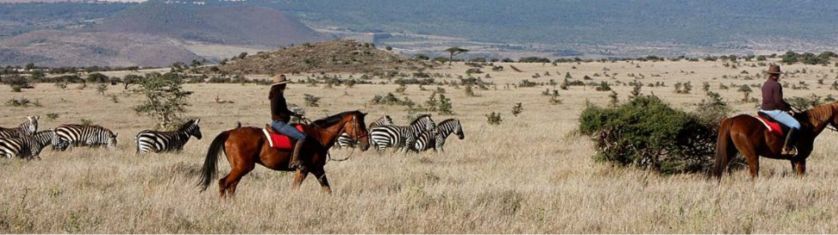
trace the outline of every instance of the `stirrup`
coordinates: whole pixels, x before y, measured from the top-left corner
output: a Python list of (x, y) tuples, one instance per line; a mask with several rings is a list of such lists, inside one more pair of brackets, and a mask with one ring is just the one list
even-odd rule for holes
[(782, 155), (793, 156), (791, 157), (797, 156), (798, 152), (796, 146), (791, 146), (788, 148), (784, 147), (782, 150)]

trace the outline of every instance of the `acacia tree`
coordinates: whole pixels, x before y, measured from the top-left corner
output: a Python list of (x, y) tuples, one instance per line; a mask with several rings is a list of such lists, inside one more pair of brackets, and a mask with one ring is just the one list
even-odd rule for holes
[(470, 50), (458, 47), (452, 47), (445, 50), (445, 51), (449, 53), (449, 65), (451, 65), (454, 56), (460, 54), (468, 52)]
[(749, 102), (749, 95), (752, 91), (752, 89), (747, 85), (742, 85), (738, 90), (738, 91), (743, 93), (744, 95), (743, 102)]
[(141, 104), (134, 107), (135, 111), (146, 115), (158, 121), (158, 129), (170, 130), (176, 128), (180, 121), (181, 114), (185, 112), (187, 106), (189, 106), (187, 99), (193, 93), (189, 91), (184, 91), (182, 87), (183, 79), (180, 75), (173, 73), (167, 73), (162, 75), (157, 73), (151, 73), (139, 81), (139, 87), (133, 91), (144, 95), (146, 99)]

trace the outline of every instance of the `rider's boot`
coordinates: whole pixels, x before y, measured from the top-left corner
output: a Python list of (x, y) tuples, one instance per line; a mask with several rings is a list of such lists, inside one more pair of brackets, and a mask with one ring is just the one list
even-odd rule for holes
[(796, 156), (798, 152), (796, 146), (796, 140), (795, 135), (796, 137), (796, 130), (794, 129), (789, 129), (789, 133), (787, 134), (782, 152), (782, 155), (791, 156)]
[(292, 154), (292, 158), (289, 164), (289, 168), (294, 169), (304, 170), (304, 167), (300, 158), (300, 151), (302, 148), (304, 141), (300, 140), (295, 143), (294, 149)]

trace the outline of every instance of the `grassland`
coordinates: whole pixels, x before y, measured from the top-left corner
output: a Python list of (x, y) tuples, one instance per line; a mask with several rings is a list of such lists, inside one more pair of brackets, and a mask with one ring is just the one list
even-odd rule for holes
[[(504, 86), (526, 79), (534, 82), (562, 81), (568, 71), (575, 81), (590, 76), (585, 82), (609, 82), (623, 102), (633, 87), (615, 83), (636, 80), (627, 74), (643, 75), (642, 83), (666, 82), (666, 87), (643, 87), (642, 94), (656, 94), (675, 106), (691, 111), (704, 96), (701, 83), (706, 82), (739, 112), (754, 113), (755, 103), (740, 102), (743, 95), (734, 86), (722, 91), (719, 84), (759, 84), (764, 77), (758, 74), (768, 66), (749, 67), (755, 62), (742, 62), (734, 69), (722, 65), (726, 62), (641, 62), (542, 64), (505, 64), (502, 73), (485, 68), (498, 89), (476, 90), (477, 96), (467, 96), (461, 87), (443, 86), (454, 105), (454, 116), (434, 115), (434, 119), (459, 118), (465, 126), (466, 138), (462, 141), (450, 138), (444, 153), (401, 154), (368, 152), (354, 153), (352, 160), (326, 164), (334, 194), (321, 193), (315, 179), (307, 179), (299, 191), (290, 191), (292, 175), (259, 167), (241, 182), (235, 200), (219, 200), (215, 185), (202, 194), (196, 186), (198, 172), (211, 139), (220, 131), (234, 127), (237, 121), (259, 126), (268, 121), (267, 86), (231, 84), (190, 84), (185, 87), (194, 92), (187, 116), (200, 117), (205, 139), (190, 142), (181, 154), (135, 155), (133, 135), (155, 123), (130, 109), (141, 97), (124, 93), (121, 86), (112, 86), (106, 93), (118, 96), (118, 103), (97, 93), (94, 85), (80, 91), (75, 84), (63, 90), (50, 84), (37, 84), (35, 89), (13, 94), (10, 89), (0, 89), (3, 100), (23, 97), (40, 102), (40, 107), (4, 107), (0, 112), (0, 125), (15, 126), (27, 115), (42, 115), (42, 129), (87, 119), (120, 132), (118, 150), (99, 149), (77, 149), (62, 153), (46, 150), (39, 162), (0, 158), (0, 232), (9, 233), (131, 233), (287, 233), (384, 233), (401, 232), (424, 233), (639, 233), (836, 233), (838, 226), (838, 178), (837, 135), (829, 131), (817, 140), (806, 177), (793, 177), (788, 161), (762, 159), (761, 177), (751, 182), (744, 172), (734, 172), (719, 183), (700, 174), (665, 176), (639, 169), (615, 167), (592, 160), (595, 150), (589, 138), (575, 134), (578, 115), (588, 102), (606, 106), (610, 92), (599, 92), (590, 87), (572, 86), (567, 90), (546, 86), (520, 88)], [(395, 91), (398, 85), (362, 85), (328, 88), (296, 84), (289, 87), (290, 103), (303, 105), (303, 94), (321, 96), (320, 107), (306, 108), (308, 116), (316, 118), (346, 110), (361, 109), (375, 117), (389, 113), (400, 123), (407, 122), (405, 107), (367, 104), (373, 96)], [(786, 89), (786, 96), (799, 96), (836, 94), (829, 86), (836, 79), (835, 66), (783, 66), (790, 84), (808, 83), (809, 90)], [(423, 102), (437, 86), (408, 86), (405, 95), (417, 102)], [(465, 74), (466, 65), (458, 64), (431, 72), (455, 76)], [(694, 85), (691, 94), (675, 94), (673, 84), (689, 81)], [(502, 125), (488, 125), (484, 115), (493, 111), (503, 113)], [(553, 105), (541, 91), (559, 89), (561, 104)], [(510, 114), (513, 104), (522, 103), (525, 111), (516, 117)], [(349, 150), (332, 150), (334, 157), (348, 156)], [(217, 104), (214, 97), (235, 102), (231, 104)], [(593, 75), (616, 72), (616, 78)], [(229, 169), (227, 163), (220, 163), (222, 175)], [(59, 114), (55, 121), (45, 117), (48, 113)], [(743, 70), (754, 79), (745, 81)], [(511, 65), (524, 72), (514, 72)]]

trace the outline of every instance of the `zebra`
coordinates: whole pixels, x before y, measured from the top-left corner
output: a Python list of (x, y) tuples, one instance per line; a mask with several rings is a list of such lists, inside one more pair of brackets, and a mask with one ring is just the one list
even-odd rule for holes
[(180, 127), (177, 131), (163, 132), (149, 130), (145, 130), (138, 133), (136, 137), (137, 147), (137, 153), (181, 151), (186, 143), (188, 142), (191, 136), (195, 136), (199, 140), (203, 137), (199, 125), (200, 119), (196, 119), (194, 120), (190, 120), (180, 126)]
[(443, 151), (443, 146), (447, 137), (452, 134), (456, 134), (460, 140), (465, 138), (464, 132), (460, 121), (456, 119), (448, 119), (441, 122), (433, 129), (422, 132), (417, 138), (412, 150), (419, 152), (428, 150), (428, 149), (432, 148), (436, 151)]
[(371, 146), (375, 146), (378, 151), (384, 150), (384, 148), (391, 147), (395, 148), (396, 152), (400, 147), (406, 152), (409, 148), (406, 146), (412, 146), (415, 140), (422, 131), (429, 129), (433, 129), (436, 125), (429, 115), (422, 115), (417, 118), (408, 126), (385, 125), (372, 128), (369, 132), (371, 139)]
[(52, 130), (46, 130), (44, 131), (40, 131), (32, 135), (26, 135), (15, 138), (0, 138), (0, 156), (4, 156), (7, 158), (12, 158), (19, 157), (27, 159), (40, 159), (39, 155), (42, 149), (50, 144), (54, 138), (55, 132)]
[(66, 124), (55, 128), (55, 137), (52, 143), (53, 149), (61, 151), (67, 150), (71, 146), (89, 146), (93, 147), (106, 146), (111, 149), (115, 148), (117, 144), (117, 139), (118, 133), (115, 133), (110, 130), (97, 125)]
[[(350, 147), (354, 148), (357, 143), (357, 141), (351, 138), (348, 133), (342, 132), (338, 139), (336, 146), (339, 148), (343, 148)], [(389, 115), (384, 115), (370, 124), (369, 124), (368, 128), (373, 128), (378, 126), (389, 125), (393, 125), (394, 123), (392, 119)]]
[(18, 128), (6, 128), (0, 127), (0, 138), (5, 138), (18, 137), (26, 135), (32, 135), (36, 133), (38, 128), (38, 124), (39, 116), (27, 116), (25, 121), (21, 124), (20, 124)]

